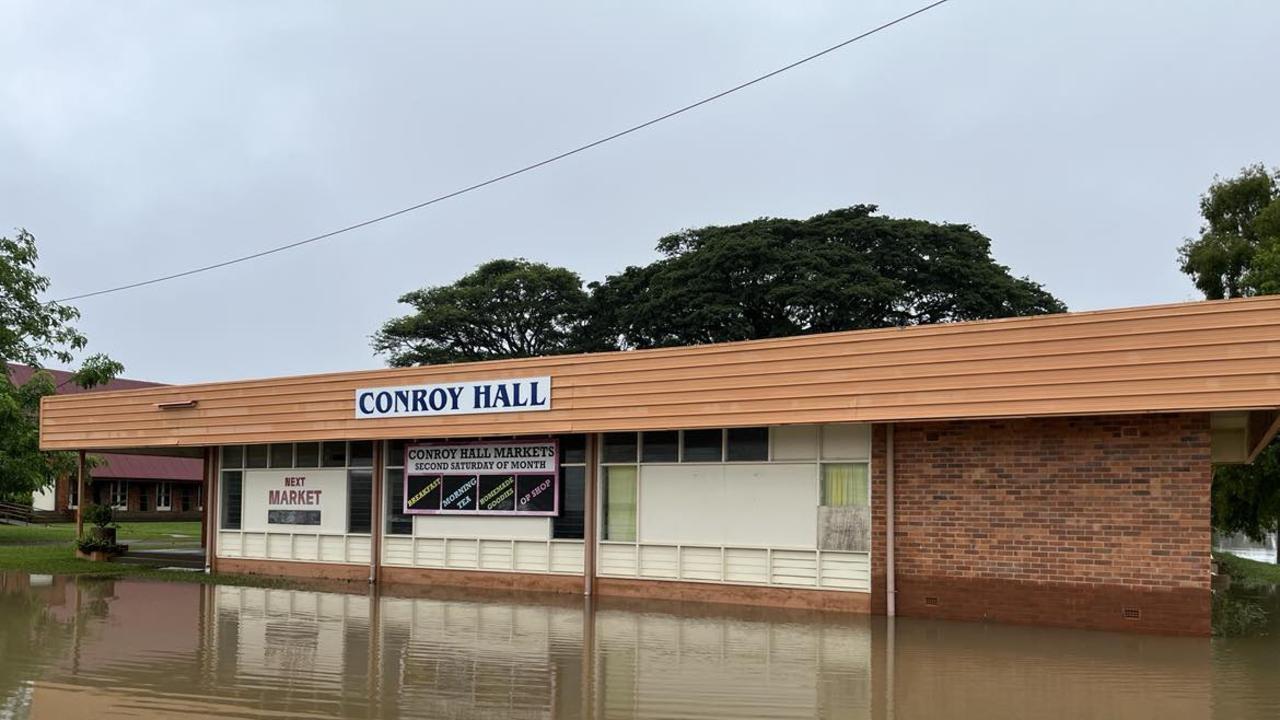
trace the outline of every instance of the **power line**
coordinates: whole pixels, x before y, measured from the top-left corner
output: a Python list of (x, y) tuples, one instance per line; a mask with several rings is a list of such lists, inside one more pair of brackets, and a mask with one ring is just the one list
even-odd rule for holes
[(628, 135), (715, 101), (829, 54), (892, 27), (944, 4), (950, 0), (937, 0), (929, 4), (829, 47), (732, 87), (631, 127), (542, 160), (414, 205), (298, 241), (212, 264), (132, 283), (66, 297), (50, 302), (61, 303), (124, 291), (190, 276), (241, 263), (317, 242), (394, 218), (480, 189), (537, 169)]

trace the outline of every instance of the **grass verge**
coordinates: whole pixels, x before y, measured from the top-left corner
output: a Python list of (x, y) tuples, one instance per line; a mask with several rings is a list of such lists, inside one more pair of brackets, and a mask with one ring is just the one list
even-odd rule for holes
[(1260, 562), (1244, 558), (1225, 552), (1213, 552), (1213, 558), (1219, 563), (1220, 571), (1230, 576), (1233, 584), (1241, 584), (1249, 586), (1263, 586), (1280, 585), (1280, 565)]

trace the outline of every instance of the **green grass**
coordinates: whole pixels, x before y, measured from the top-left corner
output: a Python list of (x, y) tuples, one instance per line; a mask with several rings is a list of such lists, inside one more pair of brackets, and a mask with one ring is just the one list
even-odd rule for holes
[[(196, 546), (200, 544), (200, 522), (125, 522), (120, 524), (116, 535), (122, 543), (140, 545), (150, 548)], [(71, 543), (75, 538), (75, 523), (59, 523), (47, 525), (16, 526), (0, 524), (0, 549), (7, 546), (63, 543)]]
[(1231, 576), (1233, 585), (1237, 583), (1250, 586), (1280, 585), (1280, 565), (1260, 562), (1247, 559), (1223, 552), (1214, 552), (1213, 557), (1219, 563), (1221, 572)]

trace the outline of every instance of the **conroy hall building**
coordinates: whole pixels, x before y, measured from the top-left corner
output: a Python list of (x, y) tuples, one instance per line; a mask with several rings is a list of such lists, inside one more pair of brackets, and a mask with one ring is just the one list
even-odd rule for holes
[(1268, 297), (672, 348), (172, 386), (45, 398), (40, 426), (44, 449), (193, 456), (204, 459), (209, 566), (216, 571), (687, 600), (1202, 635), (1210, 633), (1210, 483), (1214, 464), (1250, 462), (1280, 428), (1280, 298)]

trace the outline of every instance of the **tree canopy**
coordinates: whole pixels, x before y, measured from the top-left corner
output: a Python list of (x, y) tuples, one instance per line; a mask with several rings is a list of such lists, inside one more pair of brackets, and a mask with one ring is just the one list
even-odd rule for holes
[(1216, 177), (1199, 202), (1203, 222), (1198, 238), (1185, 240), (1179, 251), (1182, 271), (1190, 276), (1198, 289), (1210, 300), (1280, 292), (1280, 170), (1268, 171), (1261, 163), (1243, 169), (1238, 176), (1225, 179)]
[(892, 218), (876, 214), (876, 206), (861, 205), (827, 212), (805, 220), (767, 218), (730, 226), (711, 226), (666, 236), (657, 243), (662, 259), (643, 267), (631, 267), (593, 287), (594, 319), (601, 335), (616, 338), (622, 347), (639, 348), (741, 340), (856, 329), (1004, 317), (1065, 311), (1065, 306), (1035, 282), (1014, 276), (991, 257), (990, 240), (969, 226)]
[(659, 240), (660, 259), (644, 267), (629, 267), (585, 289), (577, 272), (521, 259), (490, 261), (452, 284), (418, 289), (399, 298), (416, 311), (386, 322), (373, 337), (373, 348), (398, 366), (729, 341), (842, 330), (1062, 312), (1066, 307), (1035, 282), (1014, 276), (991, 258), (990, 240), (968, 226), (891, 218), (876, 214), (875, 206), (859, 205), (800, 220), (767, 218), (730, 226), (714, 226), (672, 234)]
[(398, 301), (412, 306), (416, 312), (387, 321), (373, 337), (373, 349), (388, 356), (391, 366), (405, 366), (559, 354), (592, 349), (585, 340), (589, 318), (589, 296), (579, 276), (571, 271), (521, 259), (489, 261), (450, 285), (425, 288), (404, 294)]
[[(21, 229), (14, 238), (0, 237), (0, 366), (5, 368), (0, 374), (0, 498), (23, 499), (31, 493), (51, 484), (57, 476), (72, 472), (76, 460), (71, 453), (42, 453), (39, 449), (38, 415), (40, 398), (57, 392), (49, 373), (37, 373), (22, 386), (15, 386), (4, 364), (11, 362), (40, 367), (49, 359), (64, 363), (72, 362), (75, 352), (86, 347), (86, 339), (72, 324), (80, 315), (74, 307), (41, 301), (40, 294), (48, 289), (51, 281), (35, 271), (38, 254), (34, 236)], [(92, 355), (73, 376), (73, 382), (85, 388), (107, 382), (124, 369), (120, 364), (103, 355)]]
[[(1185, 241), (1179, 250), (1181, 268), (1209, 300), (1280, 293), (1280, 171), (1268, 172), (1262, 164), (1243, 168), (1238, 176), (1225, 179), (1216, 177), (1199, 201), (1203, 224), (1198, 238)], [(1280, 527), (1280, 439), (1265, 448), (1251, 465), (1216, 467), (1214, 473), (1212, 496), (1213, 526), (1221, 532), (1245, 534), (1258, 540)]]

